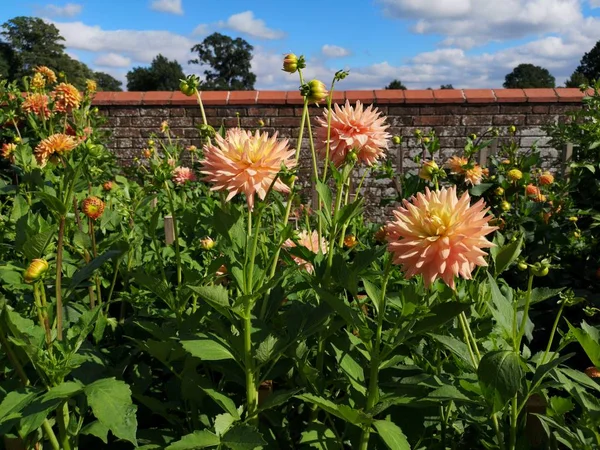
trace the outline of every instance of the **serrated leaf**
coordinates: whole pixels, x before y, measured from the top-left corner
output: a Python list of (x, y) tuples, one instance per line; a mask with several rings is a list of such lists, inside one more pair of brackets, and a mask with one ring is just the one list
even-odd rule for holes
[(462, 312), (466, 311), (470, 308), (470, 304), (462, 303), (454, 301), (455, 302), (447, 302), (439, 303), (432, 308), (427, 316), (416, 323), (412, 330), (412, 334), (415, 335), (429, 331), (437, 328), (451, 320), (457, 316)]
[(45, 251), (47, 247), (50, 243), (56, 232), (55, 230), (48, 230), (34, 235), (26, 241), (22, 248), (22, 252), (25, 257), (30, 260), (43, 257)]
[(400, 427), (389, 421), (383, 420), (376, 420), (373, 424), (379, 435), (390, 450), (410, 450), (411, 448), (406, 437), (403, 433)]
[(190, 434), (183, 436), (180, 440), (169, 445), (165, 450), (192, 450), (205, 448), (218, 446), (220, 443), (219, 437), (213, 433), (207, 430), (198, 431), (198, 430)]
[(492, 304), (490, 308), (495, 321), (504, 331), (508, 336), (512, 335), (514, 316), (513, 306), (501, 292), (494, 278), (488, 273), (488, 280), (490, 287)]
[(62, 216), (65, 216), (67, 212), (67, 209), (63, 202), (56, 197), (43, 191), (39, 191), (35, 193), (36, 197), (40, 198), (45, 205), (52, 211)]
[(294, 389), (283, 391), (277, 391), (267, 397), (261, 405), (259, 409), (261, 411), (280, 406), (284, 404), (291, 398), (301, 391), (300, 387), (296, 389)]
[(430, 334), (431, 337), (443, 345), (466, 364), (470, 366), (473, 369), (475, 369), (467, 347), (465, 343), (451, 336), (432, 334)]
[(582, 321), (581, 328), (577, 328), (568, 323), (571, 332), (575, 337), (587, 355), (593, 365), (600, 368), (600, 332), (595, 328), (590, 326), (584, 321)]
[(220, 436), (224, 435), (225, 433), (238, 419), (230, 414), (224, 413), (225, 414), (220, 414), (215, 417), (214, 424), (214, 428), (217, 435)]
[(227, 431), (227, 433), (221, 438), (221, 443), (232, 450), (253, 450), (258, 447), (261, 447), (267, 444), (267, 443), (257, 429), (249, 425), (242, 424), (238, 424)]
[(509, 267), (513, 262), (517, 260), (521, 252), (523, 243), (523, 239), (522, 235), (519, 239), (504, 246), (498, 251), (494, 259), (494, 271), (496, 276), (497, 276)]
[(328, 450), (341, 449), (343, 445), (339, 441), (335, 433), (329, 428), (323, 424), (318, 422), (313, 422), (308, 425), (305, 431), (302, 432), (300, 443), (307, 445), (312, 448), (315, 448), (321, 450)]
[(221, 314), (227, 317), (232, 317), (229, 311), (230, 305), (229, 298), (227, 289), (220, 285), (209, 285), (207, 286), (186, 286), (190, 289), (197, 294), (198, 294), (201, 299), (205, 301)]
[(103, 378), (85, 387), (84, 390), (89, 404), (95, 417), (105, 426), (110, 429), (117, 438), (124, 439), (137, 445), (136, 437), (137, 427), (136, 411), (137, 407), (132, 403), (131, 396), (131, 391), (129, 387), (125, 382), (111, 378)]
[(100, 421), (96, 420), (82, 428), (80, 434), (85, 435), (90, 435), (94, 436), (98, 438), (104, 442), (104, 444), (108, 444), (108, 435), (109, 429), (103, 424)]

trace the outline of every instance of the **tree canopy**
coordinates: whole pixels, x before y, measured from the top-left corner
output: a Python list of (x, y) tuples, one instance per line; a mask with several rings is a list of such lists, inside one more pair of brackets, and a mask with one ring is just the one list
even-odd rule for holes
[(189, 63), (209, 66), (204, 72), (205, 78), (200, 87), (206, 90), (253, 90), (256, 76), (251, 70), (251, 63), (253, 46), (241, 38), (232, 39), (231, 37), (215, 32), (205, 38), (203, 42), (192, 47), (191, 51), (198, 54), (197, 58), (190, 60)]
[(397, 79), (395, 79), (389, 83), (385, 88), (385, 89), (392, 90), (406, 90), (407, 88), (403, 85), (401, 81)]
[(506, 75), (504, 84), (502, 85), (506, 88), (555, 88), (555, 79), (548, 70), (542, 67), (531, 64), (521, 64), (514, 68), (512, 72)]
[(441, 90), (453, 90), (454, 88), (452, 84), (442, 84), (440, 87)]
[(149, 67), (136, 67), (127, 73), (127, 88), (131, 91), (173, 91), (179, 89), (179, 84), (181, 79), (186, 78), (181, 65), (175, 60), (171, 61), (161, 54), (158, 54), (153, 60)]
[(592, 49), (584, 54), (580, 61), (579, 65), (566, 83), (566, 87), (578, 87), (583, 84), (587, 84), (595, 80), (600, 79), (600, 41), (598, 41)]
[(104, 72), (94, 72), (94, 78), (97, 83), (98, 90), (103, 91), (122, 91), (122, 82), (118, 80), (110, 75)]

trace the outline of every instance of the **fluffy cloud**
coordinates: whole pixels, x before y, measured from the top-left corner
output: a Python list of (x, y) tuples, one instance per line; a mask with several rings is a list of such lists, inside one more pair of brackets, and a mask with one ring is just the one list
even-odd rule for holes
[[(581, 0), (505, 0), (501, 1), (477, 0), (378, 0), (383, 6), (388, 16), (415, 21), (413, 31), (419, 34), (440, 34), (447, 37), (443, 44), (468, 48), (477, 45), (482, 45), (495, 40), (503, 40), (516, 39), (548, 33), (564, 33), (583, 22)], [(590, 0), (595, 3), (600, 0)]]
[(196, 26), (192, 33), (195, 36), (204, 36), (209, 34), (210, 30), (210, 25), (206, 24), (198, 24), (200, 25)]
[(170, 13), (172, 14), (183, 15), (184, 12), (182, 6), (182, 0), (153, 0), (151, 4), (151, 9), (156, 11)]
[(350, 55), (350, 51), (344, 48), (339, 46), (326, 44), (322, 48), (322, 54), (327, 57), (334, 58), (344, 57)]
[(131, 64), (131, 59), (122, 55), (115, 53), (106, 53), (108, 54), (103, 54), (94, 59), (94, 64), (98, 66), (109, 67), (129, 67)]
[(268, 28), (263, 20), (255, 18), (253, 11), (247, 11), (232, 15), (225, 21), (218, 22), (218, 26), (236, 31), (260, 39), (280, 39), (286, 36), (282, 30), (276, 30)]
[(78, 15), (82, 12), (83, 8), (82, 4), (72, 3), (68, 3), (63, 6), (58, 6), (53, 4), (49, 4), (43, 7), (36, 9), (36, 15), (44, 17), (65, 17), (69, 18), (74, 17)]

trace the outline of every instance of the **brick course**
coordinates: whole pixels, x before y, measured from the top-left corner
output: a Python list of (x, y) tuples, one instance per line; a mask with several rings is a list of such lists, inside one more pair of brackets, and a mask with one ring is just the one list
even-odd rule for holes
[[(542, 126), (564, 120), (566, 112), (582, 108), (583, 93), (576, 89), (559, 88), (555, 89), (517, 89), (411, 90), (337, 91), (333, 100), (337, 103), (360, 100), (367, 104), (374, 103), (387, 118), (390, 133), (403, 137), (402, 149), (392, 145), (388, 156), (397, 168), (401, 156), (404, 170), (413, 170), (417, 166), (411, 159), (421, 152), (413, 138), (415, 130), (419, 129), (426, 133), (434, 129), (441, 140), (443, 155), (448, 156), (462, 152), (466, 136), (472, 133), (480, 135), (492, 126), (504, 127), (516, 124), (521, 147), (526, 149), (536, 142), (542, 153), (545, 167), (558, 166), (560, 151), (551, 148)], [(159, 134), (161, 121), (167, 120), (173, 132), (180, 138), (183, 145), (200, 145), (197, 128), (203, 121), (195, 97), (188, 97), (178, 92), (100, 92), (93, 102), (107, 118), (107, 128), (113, 133), (107, 145), (124, 165), (131, 164), (134, 158), (139, 157), (148, 137), (153, 133)], [(201, 92), (208, 123), (217, 129), (223, 124), (227, 127), (237, 126), (239, 120), (242, 127), (256, 129), (261, 119), (264, 123), (264, 130), (290, 140), (290, 145), (296, 146), (302, 106), (302, 98), (297, 91), (246, 91), (242, 92)], [(363, 185), (369, 212), (374, 215), (382, 213), (378, 199), (394, 194), (393, 185), (389, 180), (379, 180), (367, 177)], [(311, 163), (306, 130), (301, 159), (301, 174), (310, 174)], [(322, 107), (310, 106), (313, 133), (317, 118), (326, 110)], [(359, 170), (356, 175), (358, 180), (362, 174)]]

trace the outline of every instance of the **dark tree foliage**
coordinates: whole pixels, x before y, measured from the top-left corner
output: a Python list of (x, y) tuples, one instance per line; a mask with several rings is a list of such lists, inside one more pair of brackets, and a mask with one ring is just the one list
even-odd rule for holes
[(514, 68), (512, 72), (506, 75), (504, 84), (502, 85), (506, 88), (555, 88), (555, 79), (548, 70), (542, 67), (531, 64), (521, 64)]
[(136, 67), (127, 73), (127, 88), (131, 91), (173, 91), (179, 89), (179, 84), (181, 79), (186, 78), (181, 66), (176, 60), (170, 61), (159, 53), (154, 59), (149, 67)]
[(241, 38), (232, 39), (231, 37), (215, 32), (204, 39), (203, 42), (192, 47), (191, 51), (197, 53), (198, 57), (189, 61), (189, 63), (204, 65), (210, 67), (204, 71), (205, 79), (200, 88), (206, 90), (253, 90), (257, 75), (251, 72), (251, 63), (253, 46)]
[(600, 40), (595, 45), (589, 52), (585, 53), (580, 62), (580, 64), (577, 68), (575, 72), (580, 74), (584, 77), (586, 82), (590, 82), (594, 80), (600, 79)]
[(565, 81), (565, 87), (572, 88), (578, 88), (582, 85), (586, 85), (589, 84), (589, 79), (584, 75), (576, 70), (571, 76), (570, 78)]
[(122, 82), (108, 74), (103, 72), (94, 72), (94, 79), (97, 83), (98, 91), (122, 91)]
[(8, 79), (10, 80), (14, 79), (15, 73), (17, 66), (16, 56), (9, 44), (0, 41), (0, 78)]
[(442, 90), (453, 90), (454, 88), (452, 84), (444, 84), (440, 86), (441, 91)]
[(406, 90), (407, 88), (403, 85), (401, 81), (397, 79), (395, 79), (389, 83), (385, 88), (385, 89), (392, 90)]

